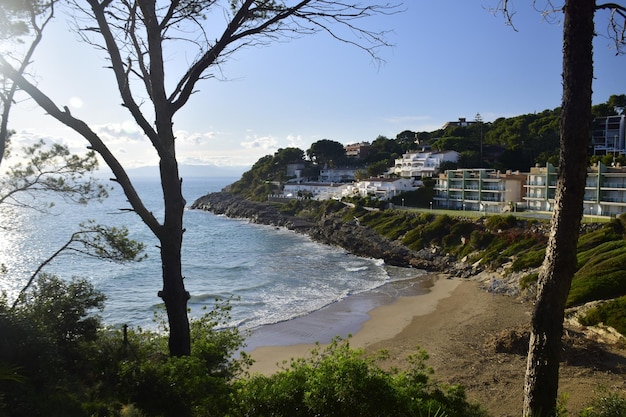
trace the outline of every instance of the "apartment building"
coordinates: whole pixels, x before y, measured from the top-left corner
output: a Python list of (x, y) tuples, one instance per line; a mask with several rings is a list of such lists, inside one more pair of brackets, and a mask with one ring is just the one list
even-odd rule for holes
[[(583, 214), (594, 216), (617, 216), (626, 212), (626, 167), (609, 167), (599, 162), (594, 167), (588, 167), (583, 205)], [(527, 209), (537, 211), (552, 211), (554, 207), (554, 200), (556, 192), (557, 168), (548, 163), (546, 167), (536, 167), (531, 169), (526, 185), (527, 190), (525, 199), (527, 203)]]
[(441, 173), (436, 180), (433, 202), (435, 208), (478, 211), (489, 213), (499, 213), (516, 210), (517, 205), (522, 202), (525, 190), (524, 186), (527, 176), (518, 172), (508, 172), (504, 173), (491, 169), (455, 169)]
[(545, 167), (536, 166), (531, 169), (526, 182), (526, 194), (524, 198), (526, 202), (526, 209), (533, 211), (544, 211), (548, 212), (553, 210), (554, 206), (554, 201), (556, 189), (557, 173), (557, 168), (548, 162)]
[[(583, 206), (583, 214), (594, 216), (617, 216), (626, 212), (626, 167), (609, 167), (599, 162), (595, 166), (588, 168), (587, 173)], [(527, 209), (537, 211), (552, 211), (554, 207), (554, 201), (556, 190), (557, 168), (548, 163), (546, 167), (536, 167), (531, 169), (526, 186), (527, 190), (525, 199), (527, 203)]]
[(593, 155), (604, 155), (611, 154), (615, 156), (626, 154), (626, 115), (623, 114), (615, 116), (599, 117), (593, 120), (592, 126), (591, 149)]
[(396, 159), (394, 167), (389, 172), (405, 178), (416, 178), (435, 177), (439, 172), (439, 168), (442, 162), (457, 162), (459, 157), (459, 153), (455, 151), (444, 151), (440, 152), (415, 152), (403, 154), (402, 158)]

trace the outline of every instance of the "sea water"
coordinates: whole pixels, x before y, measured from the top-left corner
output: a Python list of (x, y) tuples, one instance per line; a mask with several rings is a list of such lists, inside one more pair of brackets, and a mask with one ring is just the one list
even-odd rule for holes
[[(192, 317), (202, 314), (204, 308), (211, 308), (217, 299), (231, 299), (232, 325), (248, 328), (284, 321), (315, 311), (351, 295), (362, 293), (394, 280), (399, 281), (415, 277), (420, 272), (387, 267), (381, 260), (356, 257), (339, 248), (320, 244), (303, 235), (275, 227), (253, 224), (243, 219), (231, 219), (208, 212), (187, 209), (184, 216), (185, 230), (182, 256), (185, 285), (191, 296), (189, 303)], [(0, 207), (0, 234), (0, 264), (4, 264), (8, 272), (0, 275), (0, 291), (6, 292), (9, 300), (13, 299), (37, 267), (63, 245), (79, 227), (80, 222), (92, 220), (104, 225), (129, 228), (129, 237), (144, 243), (148, 257), (144, 261), (119, 264), (89, 257), (74, 251), (64, 251), (42, 270), (68, 280), (73, 277), (85, 278), (107, 297), (105, 310), (101, 313), (105, 324), (115, 326), (125, 324), (147, 328), (155, 328), (154, 316), (164, 309), (157, 295), (162, 286), (161, 267), (157, 240), (134, 212), (128, 212), (129, 205), (119, 187), (115, 187), (104, 202), (79, 205), (48, 196), (38, 203), (54, 201), (54, 206), (45, 213), (30, 209)], [(186, 178), (183, 183), (183, 193), (188, 205), (205, 194), (216, 191), (233, 182), (237, 178)], [(134, 185), (150, 211), (161, 221), (162, 215), (162, 195), (158, 179), (137, 179)]]

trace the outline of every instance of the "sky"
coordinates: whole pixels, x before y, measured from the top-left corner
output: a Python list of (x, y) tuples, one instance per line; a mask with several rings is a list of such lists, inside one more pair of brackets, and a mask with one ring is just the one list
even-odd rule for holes
[[(215, 77), (200, 82), (191, 100), (176, 116), (177, 156), (181, 164), (229, 167), (244, 171), (260, 158), (281, 148), (296, 147), (306, 151), (317, 140), (328, 139), (346, 144), (374, 140), (381, 134), (391, 139), (404, 130), (431, 131), (461, 117), (473, 120), (479, 112), (484, 121), (559, 108), (562, 94), (561, 72), (562, 26), (559, 20), (547, 22), (528, 0), (515, 0), (514, 28), (507, 26), (501, 14), (492, 14), (488, 9), (497, 5), (497, 0), (405, 0), (402, 13), (369, 18), (361, 23), (374, 30), (390, 30), (386, 39), (394, 46), (377, 50), (380, 63), (362, 50), (336, 40), (324, 33), (240, 50), (221, 65)], [(125, 167), (132, 168), (158, 164), (158, 156), (121, 106), (111, 71), (107, 69), (102, 53), (80, 42), (65, 17), (60, 17), (46, 35), (32, 66), (39, 86), (60, 106), (68, 106), (75, 117), (81, 118), (99, 133)], [(594, 43), (595, 78), (593, 85), (593, 104), (603, 103), (613, 94), (626, 94), (626, 56), (618, 56), (606, 34), (607, 14), (601, 12), (596, 18), (597, 36)], [(8, 124), (17, 132), (13, 139), (15, 147), (41, 139), (64, 143), (77, 152), (85, 149), (85, 141), (37, 108), (33, 102), (21, 99)], [(169, 82), (189, 65), (190, 57), (185, 49), (168, 50)], [(214, 14), (208, 18), (220, 21), (220, 14)]]

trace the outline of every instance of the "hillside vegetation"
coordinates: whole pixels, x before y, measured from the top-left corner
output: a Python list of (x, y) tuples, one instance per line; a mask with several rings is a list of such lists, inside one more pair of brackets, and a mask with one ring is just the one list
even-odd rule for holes
[[(381, 175), (395, 165), (395, 159), (401, 158), (403, 154), (424, 149), (439, 151), (453, 150), (459, 153), (458, 163), (444, 163), (443, 169), (468, 168), (485, 168), (527, 172), (537, 164), (544, 167), (548, 161), (557, 167), (559, 160), (559, 108), (507, 118), (499, 118), (491, 122), (478, 122), (470, 120), (467, 126), (449, 126), (429, 132), (402, 131), (393, 138), (379, 136), (372, 141), (367, 156), (362, 159), (348, 157), (341, 143), (327, 139), (323, 139), (312, 144), (310, 149), (286, 148), (277, 150), (274, 154), (261, 157), (232, 187), (231, 192), (258, 201), (264, 201), (268, 194), (279, 192), (281, 183), (289, 179), (286, 173), (288, 164), (301, 161), (305, 167), (301, 174), (302, 178), (316, 180), (321, 168), (345, 166), (359, 169), (359, 175), (364, 177)], [(617, 108), (626, 106), (626, 95), (611, 95), (606, 102), (592, 107), (592, 118), (615, 115)], [(590, 156), (590, 164), (600, 160), (607, 166), (613, 162), (614, 155)], [(626, 166), (626, 156), (620, 154), (614, 161)]]

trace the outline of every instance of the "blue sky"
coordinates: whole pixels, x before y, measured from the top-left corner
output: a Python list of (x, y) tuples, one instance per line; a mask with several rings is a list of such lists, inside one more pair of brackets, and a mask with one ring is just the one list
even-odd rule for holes
[[(326, 139), (347, 143), (374, 140), (379, 134), (392, 138), (403, 130), (430, 131), (460, 117), (473, 119), (478, 112), (485, 121), (559, 107), (561, 98), (561, 52), (562, 24), (545, 22), (530, 0), (516, 0), (514, 20), (517, 31), (506, 25), (502, 15), (492, 15), (487, 8), (497, 5), (497, 0), (432, 1), (406, 0), (403, 13), (373, 18), (363, 23), (372, 28), (392, 30), (387, 39), (395, 46), (378, 51), (384, 62), (379, 65), (365, 52), (320, 34), (264, 47), (241, 50), (220, 67), (220, 78), (202, 81), (198, 92), (176, 118), (179, 162), (186, 164), (249, 167), (262, 156), (273, 153), (279, 148), (294, 146), (306, 150), (314, 141)], [(69, 105), (74, 115), (83, 119), (101, 133), (120, 160), (129, 168), (157, 164), (157, 156), (119, 104), (111, 76), (100, 53), (83, 44), (70, 32), (65, 17), (53, 26), (33, 64), (38, 83), (58, 105)], [(77, 150), (84, 148), (84, 141), (47, 116), (32, 103), (21, 101), (9, 124), (18, 132), (14, 140), (17, 145), (41, 138), (60, 141)], [(626, 94), (626, 56), (616, 56), (607, 36), (597, 36), (594, 46), (595, 57), (594, 104), (605, 102), (611, 94)], [(171, 51), (167, 61), (173, 69), (182, 70), (188, 60), (182, 52)], [(606, 35), (606, 14), (595, 18), (598, 35)]]

